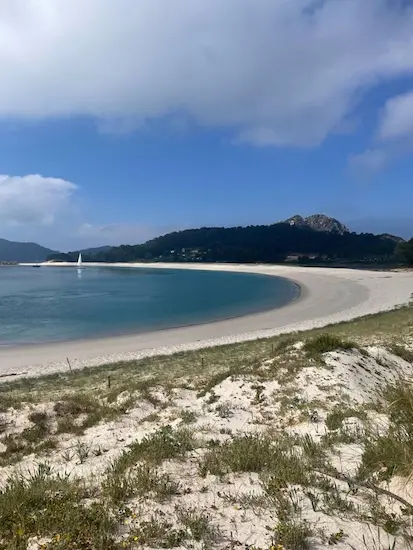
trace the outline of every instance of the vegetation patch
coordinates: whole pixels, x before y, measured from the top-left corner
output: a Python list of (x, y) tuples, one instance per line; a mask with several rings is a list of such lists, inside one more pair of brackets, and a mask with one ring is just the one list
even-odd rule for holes
[(367, 442), (363, 456), (363, 466), (362, 471), (364, 475), (375, 474), (381, 479), (389, 479), (394, 475), (411, 477), (413, 470), (412, 460), (413, 454), (413, 385), (411, 381), (403, 379), (393, 384), (389, 385), (381, 392), (381, 396), (387, 405), (387, 411), (390, 424), (385, 435), (377, 436), (370, 436)]
[(336, 407), (331, 411), (328, 414), (325, 421), (326, 425), (329, 430), (337, 430), (341, 428), (343, 421), (347, 418), (357, 418), (363, 421), (367, 420), (367, 415), (365, 411), (361, 409), (350, 408), (346, 408), (341, 406), (342, 407)]
[(183, 410), (182, 412), (181, 410), (181, 415), (182, 423), (185, 424), (190, 424), (195, 423), (198, 417), (197, 413), (193, 411), (189, 410)]
[(110, 550), (115, 549), (114, 539), (116, 524), (107, 507), (101, 501), (86, 505), (85, 500), (89, 495), (84, 486), (79, 482), (70, 481), (66, 478), (52, 476), (50, 469), (46, 466), (40, 466), (33, 476), (26, 479), (19, 477), (12, 478), (0, 493), (0, 548), (5, 550), (14, 549), (18, 550), (26, 548), (29, 538), (35, 536), (44, 537), (50, 541), (44, 547), (48, 549), (59, 550), (71, 548), (89, 550)]
[[(137, 544), (143, 546), (148, 546), (154, 548), (175, 548), (182, 545), (189, 536), (184, 528), (176, 528), (172, 523), (161, 516), (157, 515), (153, 515), (149, 520), (140, 522), (138, 526), (133, 529), (131, 534), (127, 540), (131, 548), (135, 548)], [(124, 547), (128, 547), (126, 544)]]
[(204, 547), (209, 547), (212, 543), (217, 541), (220, 535), (219, 530), (212, 525), (210, 515), (193, 507), (189, 508), (178, 507), (176, 511), (177, 513), (177, 518), (180, 523), (186, 530), (186, 531), (190, 536), (190, 538), (198, 542), (203, 542)]
[(145, 463), (140, 464), (129, 470), (125, 471), (119, 463), (115, 463), (109, 470), (106, 478), (102, 486), (103, 492), (113, 503), (118, 505), (126, 502), (133, 497), (141, 497), (150, 493), (158, 500), (162, 501), (167, 499), (173, 495), (179, 494), (180, 487), (179, 484), (171, 480), (169, 476), (165, 474), (158, 474), (152, 467)]
[[(57, 433), (73, 433), (77, 435), (82, 435), (86, 429), (91, 427), (97, 424), (104, 419), (109, 419), (114, 417), (118, 411), (108, 406), (103, 405), (100, 401), (86, 393), (80, 393), (78, 394), (69, 394), (64, 396), (54, 405), (54, 409), (57, 419)], [(79, 417), (83, 418), (79, 423)]]
[(273, 439), (269, 436), (261, 435), (242, 435), (235, 438), (223, 444), (210, 449), (199, 462), (200, 473), (203, 477), (209, 474), (221, 476), (233, 472), (254, 472), (264, 474), (264, 489), (270, 494), (273, 488), (285, 487), (288, 483), (305, 485), (308, 483), (309, 463), (314, 460), (322, 460), (324, 456), (323, 449), (308, 438), (301, 442), (302, 446), (300, 451), (299, 441), (286, 436)]
[(390, 347), (390, 351), (395, 355), (401, 358), (407, 362), (409, 363), (413, 363), (413, 351), (405, 347), (400, 345), (395, 344)]
[(160, 464), (165, 460), (178, 458), (183, 456), (195, 448), (196, 443), (191, 432), (186, 429), (179, 429), (174, 431), (171, 426), (165, 426), (151, 435), (145, 437), (139, 442), (134, 443), (130, 445), (129, 450), (123, 453), (116, 463), (116, 472), (123, 472), (142, 461), (155, 465)]
[[(287, 337), (274, 338), (116, 364), (34, 379), (8, 381), (0, 386), (0, 412), (1, 450), (0, 465), (9, 467), (0, 471), (0, 550), (136, 550), (141, 547), (172, 548), (236, 549), (255, 544), (264, 550), (306, 550), (314, 546), (389, 550), (396, 536), (395, 548), (413, 547), (410, 527), (413, 510), (402, 494), (392, 494), (394, 474), (411, 479), (413, 450), (413, 389), (408, 379), (385, 387), (374, 402), (375, 379), (358, 377), (361, 357), (357, 352), (349, 353), (339, 373), (332, 367), (313, 369), (321, 363), (321, 354), (333, 350), (351, 350), (373, 344), (408, 357), (397, 347), (411, 338), (412, 307)], [(47, 461), (71, 475), (59, 477), (45, 464), (31, 475), (32, 460), (22, 460), (30, 451), (37, 462), (41, 452), (48, 452)], [(99, 424), (92, 433), (111, 450), (109, 455), (94, 446), (91, 433), (77, 439), (61, 433), (82, 435), (87, 427)], [(178, 409), (179, 401), (174, 402), (172, 389), (191, 389), (186, 398), (190, 406)], [(356, 399), (345, 393), (346, 378), (360, 388)], [(142, 435), (130, 446), (124, 432), (129, 428)], [(250, 411), (250, 417), (242, 427), (234, 410)], [(380, 369), (382, 386), (395, 375), (393, 371)], [(103, 424), (116, 417), (123, 429), (116, 433), (117, 426)], [(358, 406), (359, 395), (369, 395), (369, 402)], [(300, 385), (309, 382), (307, 395), (300, 395)], [(112, 453), (122, 453), (111, 465), (107, 460)], [(368, 365), (372, 373), (377, 372), (372, 354)], [(305, 348), (291, 346), (298, 340), (306, 342)], [(345, 422), (348, 417), (356, 417), (362, 422)], [(173, 419), (175, 426), (159, 427)], [(232, 380), (228, 393), (223, 381)], [(5, 480), (10, 470), (19, 474)], [(375, 536), (368, 538), (367, 524)], [(195, 424), (202, 409), (201, 425)], [(60, 453), (51, 452), (59, 444)], [(328, 523), (328, 533), (321, 530)]]
[(286, 520), (278, 522), (274, 529), (273, 542), (273, 546), (276, 548), (294, 550), (307, 550), (310, 548), (309, 539), (313, 534), (314, 532), (311, 528), (308, 522), (292, 519), (294, 520)]
[(344, 340), (333, 334), (329, 333), (323, 333), (315, 337), (308, 339), (304, 344), (304, 350), (310, 355), (318, 355), (333, 351), (348, 351), (359, 348), (358, 344), (352, 341)]

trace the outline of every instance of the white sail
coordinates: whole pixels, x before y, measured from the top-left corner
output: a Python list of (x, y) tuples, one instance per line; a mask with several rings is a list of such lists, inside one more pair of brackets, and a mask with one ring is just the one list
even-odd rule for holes
[(78, 259), (77, 264), (79, 267), (82, 266), (82, 256), (80, 252)]

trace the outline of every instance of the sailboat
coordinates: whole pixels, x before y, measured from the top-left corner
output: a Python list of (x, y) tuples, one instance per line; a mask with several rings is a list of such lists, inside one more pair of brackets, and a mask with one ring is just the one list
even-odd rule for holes
[(77, 266), (78, 269), (82, 269), (83, 268), (82, 261), (82, 254), (80, 253), (78, 257)]

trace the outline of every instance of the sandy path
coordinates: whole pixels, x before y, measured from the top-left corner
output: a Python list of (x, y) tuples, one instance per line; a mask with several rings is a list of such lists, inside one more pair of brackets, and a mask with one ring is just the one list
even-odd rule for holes
[(312, 268), (286, 266), (240, 265), (214, 265), (146, 264), (116, 264), (117, 266), (162, 268), (220, 270), (255, 273), (287, 277), (302, 287), (302, 298), (282, 308), (253, 315), (206, 324), (135, 335), (33, 346), (0, 348), (0, 374), (2, 380), (10, 379), (6, 374), (19, 373), (23, 376), (45, 374), (69, 368), (65, 358), (69, 357), (73, 368), (80, 368), (114, 361), (131, 359), (160, 354), (168, 354), (182, 350), (197, 349), (208, 346), (249, 340), (297, 330), (305, 330), (393, 308), (409, 301), (413, 292), (413, 273), (359, 271), (346, 269)]

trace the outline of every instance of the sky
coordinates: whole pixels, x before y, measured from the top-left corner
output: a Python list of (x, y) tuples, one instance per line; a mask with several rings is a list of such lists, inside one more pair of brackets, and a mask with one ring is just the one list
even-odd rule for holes
[(20, 241), (34, 241), (56, 250), (76, 250), (84, 247), (138, 243), (171, 231), (193, 227), (271, 224), (297, 214), (324, 213), (346, 223), (352, 230), (413, 236), (413, 0), (136, 0), (0, 0), (0, 237)]

